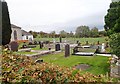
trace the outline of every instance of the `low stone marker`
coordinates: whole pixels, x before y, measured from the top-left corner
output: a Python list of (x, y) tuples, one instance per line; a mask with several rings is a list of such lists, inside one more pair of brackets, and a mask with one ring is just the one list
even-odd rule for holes
[(67, 44), (65, 46), (65, 57), (71, 56), (70, 55), (70, 46), (71, 45)]
[(14, 41), (10, 43), (11, 49), (11, 51), (18, 51), (18, 43), (15, 41)]
[(56, 44), (55, 47), (55, 51), (57, 51), (62, 50), (60, 48), (60, 44)]

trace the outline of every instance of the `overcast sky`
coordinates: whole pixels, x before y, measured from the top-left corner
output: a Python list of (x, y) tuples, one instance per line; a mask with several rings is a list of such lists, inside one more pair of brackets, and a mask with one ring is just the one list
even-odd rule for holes
[(68, 31), (66, 32), (72, 31), (74, 32), (77, 26), (83, 25), (87, 25), (91, 27), (97, 26), (100, 30), (103, 29), (104, 23), (104, 17), (106, 14), (108, 9), (111, 2), (111, 0), (6, 0), (6, 1), (8, 4), (10, 16), (11, 23), (19, 26), (23, 28), (22, 29), (29, 31), (29, 30), (38, 31), (50, 32), (54, 30), (57, 32), (58, 32), (62, 30)]

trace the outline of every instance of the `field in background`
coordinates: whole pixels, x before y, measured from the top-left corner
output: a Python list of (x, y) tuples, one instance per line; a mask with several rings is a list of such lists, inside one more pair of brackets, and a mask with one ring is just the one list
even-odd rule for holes
[[(97, 38), (62, 38), (62, 40), (64, 43), (66, 39), (66, 42), (72, 43), (76, 43), (77, 40), (81, 42), (83, 44), (85, 44), (87, 40), (90, 44), (93, 43), (91, 44), (95, 43), (95, 44), (99, 41), (101, 43), (105, 42), (106, 37), (101, 37)], [(59, 38), (34, 38), (34, 40), (39, 41), (53, 41), (55, 39), (56, 42), (59, 42)]]

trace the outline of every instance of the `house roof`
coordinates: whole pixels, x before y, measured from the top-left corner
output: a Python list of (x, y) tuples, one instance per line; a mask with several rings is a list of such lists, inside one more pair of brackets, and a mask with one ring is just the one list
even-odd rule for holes
[(21, 29), (22, 28), (13, 24), (11, 24), (11, 28), (17, 28)]
[(24, 30), (22, 30), (22, 35), (32, 35), (32, 34)]

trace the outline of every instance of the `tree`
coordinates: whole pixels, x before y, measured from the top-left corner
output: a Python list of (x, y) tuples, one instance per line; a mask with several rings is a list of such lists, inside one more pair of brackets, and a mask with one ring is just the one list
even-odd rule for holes
[(98, 37), (99, 35), (98, 28), (95, 27), (91, 29), (90, 34), (91, 37)]
[(105, 23), (104, 27), (107, 32), (108, 36), (109, 36), (114, 33), (120, 32), (119, 26), (115, 26), (118, 24), (120, 24), (119, 22), (120, 14), (120, 1), (118, 2), (112, 2), (110, 5), (110, 9), (108, 9), (108, 12), (106, 16), (105, 17)]
[(119, 57), (120, 60), (120, 33), (116, 33), (111, 35), (110, 36), (110, 42), (111, 52), (114, 54)]
[(107, 36), (107, 35), (106, 31), (99, 31), (99, 35), (100, 37), (103, 36)]
[(72, 31), (69, 33), (70, 38), (71, 37), (75, 36), (74, 35)]
[(62, 31), (59, 32), (61, 33), (59, 33), (62, 38), (68, 37), (67, 36), (67, 31), (66, 33), (63, 29)]
[[(11, 33), (12, 33), (10, 20), (9, 15), (8, 7), (6, 2), (4, 0), (2, 3), (2, 45), (5, 45), (9, 43), (11, 38)], [(1, 2), (1, 1), (0, 0), (0, 2)]]
[(30, 32), (33, 36), (33, 38), (36, 38), (38, 34), (36, 34), (38, 33), (34, 31), (33, 33), (33, 31), (29, 31), (29, 34)]
[(54, 31), (50, 32), (49, 36), (53, 38), (53, 36), (54, 38), (56, 33), (57, 32)]
[(119, 61), (118, 62), (119, 66), (118, 64), (118, 75), (120, 75), (120, 33), (117, 33), (110, 35), (110, 42), (111, 52), (117, 56)]
[(88, 26), (79, 26), (76, 30), (76, 34), (75, 32), (76, 37), (89, 37), (90, 33), (90, 30)]

